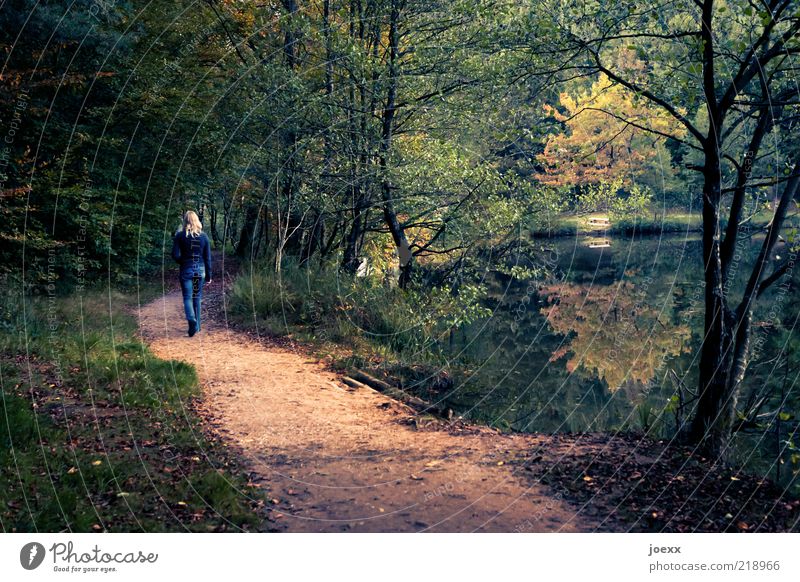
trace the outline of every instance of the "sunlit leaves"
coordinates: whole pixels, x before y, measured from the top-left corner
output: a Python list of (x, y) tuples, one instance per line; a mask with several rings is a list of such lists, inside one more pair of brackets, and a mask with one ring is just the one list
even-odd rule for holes
[(563, 132), (551, 135), (539, 159), (545, 166), (546, 173), (539, 177), (543, 183), (557, 186), (590, 184), (621, 180), (627, 185), (637, 178), (652, 172), (654, 162), (658, 156), (657, 147), (663, 146), (666, 138), (653, 132), (683, 137), (685, 131), (675, 119), (645, 101), (637, 100), (629, 90), (601, 75), (588, 91), (583, 91), (574, 96), (566, 92), (561, 93), (559, 108), (548, 107), (549, 112), (563, 125)]

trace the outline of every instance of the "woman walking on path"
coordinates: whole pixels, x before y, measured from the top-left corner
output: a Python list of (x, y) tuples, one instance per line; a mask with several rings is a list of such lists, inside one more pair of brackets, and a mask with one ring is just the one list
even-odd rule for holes
[(204, 283), (211, 283), (211, 263), (210, 242), (206, 234), (202, 230), (202, 225), (197, 214), (193, 211), (187, 211), (183, 217), (183, 226), (175, 235), (173, 244), (172, 255), (176, 262), (180, 263), (180, 277), (185, 313), (188, 324), (188, 334), (191, 338), (201, 329), (201, 309), (202, 291)]

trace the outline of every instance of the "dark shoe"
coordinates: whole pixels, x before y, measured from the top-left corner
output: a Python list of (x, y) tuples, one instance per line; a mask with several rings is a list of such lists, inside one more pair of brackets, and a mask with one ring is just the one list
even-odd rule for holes
[(193, 337), (196, 334), (197, 330), (196, 322), (194, 321), (189, 321), (189, 326), (188, 333), (189, 337)]

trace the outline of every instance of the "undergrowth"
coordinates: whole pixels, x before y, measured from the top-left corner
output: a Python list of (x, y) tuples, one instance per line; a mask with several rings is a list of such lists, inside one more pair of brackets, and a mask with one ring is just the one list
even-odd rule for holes
[[(483, 292), (478, 286), (462, 285), (455, 291), (448, 287), (437, 287), (419, 292), (413, 289), (401, 289), (387, 281), (372, 277), (354, 277), (343, 274), (334, 267), (298, 263), (289, 259), (278, 273), (268, 267), (251, 269), (239, 275), (232, 288), (230, 307), (232, 317), (267, 334), (293, 337), (339, 353), (337, 364), (343, 367), (377, 368), (394, 376), (417, 392), (440, 385), (454, 371), (447, 343), (453, 329), (487, 315), (489, 311), (479, 302)], [(341, 356), (341, 345), (348, 348), (346, 355)]]

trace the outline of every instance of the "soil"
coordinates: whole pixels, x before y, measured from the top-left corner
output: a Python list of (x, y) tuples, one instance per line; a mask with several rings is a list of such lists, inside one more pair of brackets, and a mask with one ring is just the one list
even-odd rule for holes
[(224, 289), (232, 276), (206, 287), (204, 303), (209, 312), (202, 331), (192, 338), (187, 337), (180, 291), (173, 288), (138, 311), (141, 333), (157, 356), (194, 364), (203, 388), (202, 399), (194, 406), (210, 438), (223, 444), (249, 472), (250, 483), (263, 491), (268, 503), (266, 530), (300, 532), (354, 531), (363, 532), (581, 532), (614, 531), (708, 532), (797, 531), (800, 523), (800, 501), (770, 481), (701, 457), (693, 449), (635, 434), (508, 434), (457, 419), (447, 421), (421, 416), (407, 406), (367, 387), (351, 388), (309, 348), (286, 338), (262, 337), (250, 330), (233, 328), (227, 324)]
[[(180, 292), (172, 291), (139, 309), (140, 332), (158, 357), (183, 361), (195, 365), (204, 391), (198, 410), (211, 434), (242, 455), (252, 482), (264, 488), (274, 507), (271, 516), (276, 529), (297, 532), (349, 531), (370, 532), (431, 531), (444, 532), (497, 531), (593, 531), (600, 522), (585, 517), (550, 487), (534, 482), (524, 461), (547, 445), (548, 436), (502, 434), (490, 429), (457, 422), (433, 429), (420, 424), (410, 408), (368, 388), (352, 389), (307, 350), (264, 344), (226, 326), (218, 317), (203, 322), (203, 330), (192, 338), (187, 337)], [(221, 292), (214, 282), (205, 291), (210, 300)]]

